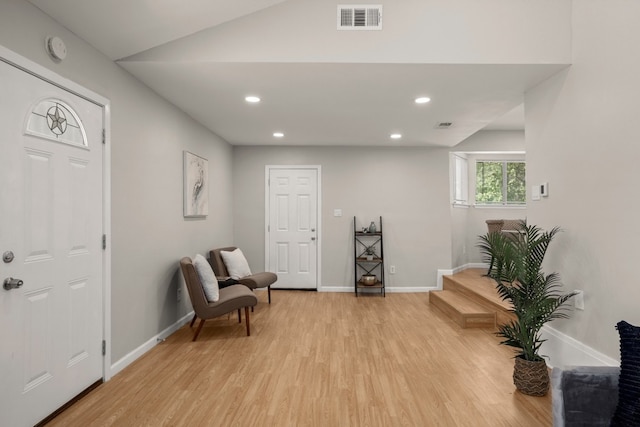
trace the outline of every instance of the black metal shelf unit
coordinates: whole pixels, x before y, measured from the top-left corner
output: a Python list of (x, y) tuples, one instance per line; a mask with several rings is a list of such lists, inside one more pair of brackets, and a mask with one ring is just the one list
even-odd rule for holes
[(383, 297), (385, 296), (384, 263), (383, 227), (381, 215), (375, 232), (371, 232), (369, 227), (358, 228), (355, 215), (353, 220), (354, 232), (354, 289), (357, 298), (359, 290), (364, 289), (379, 289)]

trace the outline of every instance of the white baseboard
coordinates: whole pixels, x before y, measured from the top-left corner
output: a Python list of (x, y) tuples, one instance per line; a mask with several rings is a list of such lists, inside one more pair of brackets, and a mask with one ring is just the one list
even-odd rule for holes
[(424, 293), (428, 292), (432, 290), (436, 290), (436, 287), (432, 287), (423, 286), (419, 287), (387, 287), (386, 290), (387, 293)]
[(318, 288), (318, 292), (354, 292), (354, 287), (352, 286), (323, 286)]
[(443, 276), (446, 275), (450, 275), (454, 274), (454, 269), (438, 269), (437, 272), (437, 276), (436, 289), (434, 290), (442, 290), (443, 288)]
[(176, 322), (153, 337), (111, 365), (109, 378), (111, 378), (154, 347), (161, 341), (179, 329), (193, 318), (194, 311), (191, 311)]
[[(392, 287), (388, 286), (384, 289), (386, 293), (424, 293), (433, 290), (437, 289), (434, 287), (398, 287), (396, 286)], [(317, 292), (354, 292), (354, 286), (324, 286)], [(360, 288), (360, 291), (375, 293), (380, 293), (379, 288), (374, 288), (370, 289), (364, 288)]]
[(542, 328), (541, 334), (542, 338), (548, 340), (542, 344), (540, 352), (541, 355), (547, 356), (547, 363), (550, 367), (559, 366), (619, 366), (619, 361), (614, 359), (599, 352), (577, 340), (547, 325)]
[(472, 268), (488, 269), (489, 267), (489, 265), (485, 263), (468, 263), (458, 268), (460, 268), (460, 271)]
[[(542, 328), (541, 334), (542, 338), (546, 340), (543, 344), (541, 348), (540, 354), (545, 356), (550, 367), (557, 366), (619, 366), (619, 361), (603, 354), (575, 339), (547, 325)], [(470, 268), (479, 268), (488, 269), (488, 264), (484, 263), (470, 263), (451, 269), (438, 270), (438, 279), (437, 284), (439, 289), (442, 289), (442, 276), (447, 275), (454, 274)]]
[(443, 290), (443, 275), (452, 275), (460, 272), (470, 268), (480, 268), (487, 269), (488, 265), (484, 263), (468, 263), (461, 266), (456, 267), (452, 269), (437, 269), (437, 277), (436, 288), (431, 290)]

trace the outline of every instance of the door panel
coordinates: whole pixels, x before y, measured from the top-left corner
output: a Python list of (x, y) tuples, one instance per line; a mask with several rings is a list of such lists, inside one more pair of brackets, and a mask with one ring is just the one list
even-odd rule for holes
[(269, 203), (268, 214), (269, 218), (268, 251), (269, 269), (278, 275), (278, 281), (271, 287), (310, 289), (317, 288), (317, 262), (318, 174), (316, 169), (300, 168), (283, 169), (272, 168), (269, 173)]
[(22, 426), (36, 424), (103, 376), (103, 256), (101, 244), (103, 229), (103, 148), (102, 144), (103, 112), (101, 107), (5, 63), (0, 61), (0, 183), (3, 189), (0, 196), (0, 253), (11, 250), (16, 257), (11, 263), (0, 263), (0, 282), (10, 276), (24, 281), (22, 287), (10, 290), (0, 289), (0, 341), (2, 345), (0, 366), (0, 425)]

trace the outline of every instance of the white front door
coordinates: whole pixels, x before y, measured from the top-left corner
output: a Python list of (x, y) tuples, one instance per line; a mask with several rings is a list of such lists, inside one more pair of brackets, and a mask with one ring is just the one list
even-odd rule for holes
[(4, 62), (0, 61), (0, 245), (0, 282), (14, 277), (0, 292), (0, 426), (30, 426), (40, 421), (85, 389), (103, 377), (103, 255), (102, 244), (103, 222), (103, 108)]
[(318, 249), (318, 168), (280, 168), (270, 167), (269, 172), (268, 235), (268, 269), (278, 275), (278, 280), (272, 287), (276, 288), (317, 289)]

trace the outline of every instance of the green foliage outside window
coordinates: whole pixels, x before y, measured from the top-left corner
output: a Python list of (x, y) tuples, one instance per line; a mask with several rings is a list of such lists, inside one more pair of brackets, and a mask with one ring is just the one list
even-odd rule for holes
[(525, 204), (526, 197), (525, 174), (525, 162), (520, 162), (478, 161), (476, 164), (476, 204)]
[(506, 162), (507, 176), (507, 184), (506, 188), (507, 198), (507, 203), (525, 204), (526, 198), (525, 173), (525, 162)]

